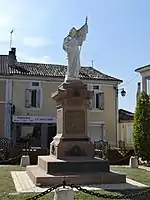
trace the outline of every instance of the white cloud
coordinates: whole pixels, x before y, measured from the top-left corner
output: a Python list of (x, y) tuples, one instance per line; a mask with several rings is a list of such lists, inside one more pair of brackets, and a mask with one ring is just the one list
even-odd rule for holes
[(40, 57), (32, 57), (27, 55), (23, 53), (19, 53), (18, 51), (17, 57), (18, 61), (23, 62), (38, 63), (42, 63), (47, 64), (52, 63), (52, 61), (50, 57), (45, 55)]
[(9, 42), (10, 38), (11, 25), (12, 23), (11, 24), (11, 19), (9, 17), (11, 16), (7, 15), (6, 15), (2, 13), (0, 13), (0, 42)]
[(24, 38), (23, 42), (25, 46), (34, 47), (35, 47), (35, 48), (44, 46), (48, 45), (48, 41), (47, 43), (46, 39), (39, 37), (27, 37), (25, 38)]
[(8, 28), (11, 22), (10, 21), (9, 16), (1, 13), (0, 16), (0, 25), (1, 29), (4, 28)]
[[(48, 55), (47, 57), (47, 52), (46, 48), (41, 49), (38, 53), (39, 57), (35, 55), (35, 48), (44, 47), (51, 44), (51, 40), (47, 39), (49, 36), (46, 31), (43, 34), (43, 27), (45, 27), (45, 21), (47, 18), (48, 12), (45, 12), (45, 4), (41, 3), (34, 2), (27, 0), (25, 1), (15, 0), (15, 4), (14, 2), (9, 0), (4, 0), (6, 1), (0, 1), (0, 54), (8, 54), (9, 49), (10, 45), (10, 32), (13, 28), (15, 30), (14, 31), (12, 39), (12, 46), (16, 47), (17, 49), (17, 56), (18, 60), (23, 61), (34, 62), (51, 63), (51, 59)], [(27, 51), (27, 55), (22, 54), (24, 53), (26, 54)], [(44, 7), (41, 8), (42, 4)], [(7, 13), (6, 10), (6, 9), (3, 8), (7, 8)], [(46, 26), (47, 28), (47, 24), (46, 22)], [(40, 15), (39, 13), (40, 10)]]
[(30, 62), (35, 63), (41, 63), (48, 64), (52, 63), (50, 57), (48, 56), (43, 56), (38, 58), (34, 57), (30, 57), (29, 60)]

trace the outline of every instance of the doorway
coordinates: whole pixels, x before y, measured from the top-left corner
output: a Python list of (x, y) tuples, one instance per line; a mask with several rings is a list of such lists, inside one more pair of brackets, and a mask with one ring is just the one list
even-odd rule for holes
[(35, 124), (33, 128), (32, 138), (33, 137), (32, 143), (32, 147), (41, 147), (41, 124)]

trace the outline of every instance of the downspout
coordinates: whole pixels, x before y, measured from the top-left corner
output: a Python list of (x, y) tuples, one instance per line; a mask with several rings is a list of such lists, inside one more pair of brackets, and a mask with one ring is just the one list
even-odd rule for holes
[(17, 60), (16, 59), (16, 48), (11, 48), (11, 50), (9, 51), (7, 67), (8, 69), (8, 78), (6, 80), (5, 97), (5, 124), (4, 137), (9, 138), (10, 140), (11, 136), (11, 122), (12, 124), (11, 117), (12, 101), (12, 81), (10, 73), (10, 68), (13, 67)]
[(118, 127), (119, 129), (118, 124), (118, 85), (115, 85), (114, 89), (114, 93), (115, 105), (115, 134), (116, 138), (115, 136), (116, 140), (116, 148), (118, 145)]
[(8, 79), (6, 79), (5, 84), (5, 99), (4, 106), (5, 110), (4, 115), (4, 138), (7, 138), (8, 136), (8, 120), (7, 122), (8, 116)]

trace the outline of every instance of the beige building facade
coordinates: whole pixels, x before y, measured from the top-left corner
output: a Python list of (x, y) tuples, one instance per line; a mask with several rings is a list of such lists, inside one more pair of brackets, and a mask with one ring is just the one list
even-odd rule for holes
[[(24, 137), (33, 133), (33, 131), (36, 135), (40, 135), (38, 139), (35, 143), (35, 145), (39, 145), (46, 147), (52, 139), (52, 138), (56, 133), (56, 124), (57, 120), (55, 102), (51, 98), (51, 94), (56, 91), (58, 85), (59, 85), (63, 82), (66, 71), (66, 66), (62, 65), (45, 64), (37, 63), (33, 63), (17, 62), (14, 47), (9, 54), (11, 62), (5, 63), (8, 69), (7, 74), (9, 74), (9, 88), (7, 88), (7, 92), (10, 99), (10, 103), (15, 106), (15, 111), (12, 116), (12, 120), (11, 125), (12, 132), (5, 134), (9, 137), (12, 137), (14, 142), (21, 137)], [(118, 95), (117, 90), (118, 86), (122, 81), (102, 73), (92, 67), (82, 67), (80, 71), (80, 77), (83, 82), (87, 84), (89, 90), (94, 91), (94, 95), (91, 101), (90, 108), (88, 111), (88, 134), (91, 138), (93, 142), (103, 139), (108, 141), (111, 146), (118, 146), (118, 132), (117, 134), (118, 126)], [(6, 78), (6, 74), (2, 74), (1, 78)], [(5, 120), (9, 118), (7, 117)]]

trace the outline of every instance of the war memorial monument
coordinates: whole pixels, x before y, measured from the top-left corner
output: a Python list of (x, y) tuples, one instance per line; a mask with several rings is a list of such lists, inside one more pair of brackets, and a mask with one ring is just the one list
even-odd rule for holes
[(35, 166), (27, 166), (26, 171), (28, 175), (35, 185), (42, 186), (49, 186), (61, 183), (63, 182), (64, 178), (67, 183), (79, 184), (83, 185), (94, 184), (107, 184), (126, 183), (126, 176), (120, 174), (114, 173), (110, 171), (109, 161), (94, 157), (95, 153), (94, 145), (91, 141), (87, 134), (88, 130), (87, 112), (89, 108), (89, 103), (93, 93), (87, 89), (87, 85), (82, 82), (79, 77), (80, 65), (80, 54), (82, 45), (86, 38), (88, 32), (88, 28), (87, 17), (85, 23), (80, 29), (72, 28), (69, 32), (68, 36), (64, 38), (63, 46), (63, 50), (67, 53), (68, 62), (66, 75), (63, 83), (58, 86), (57, 90), (52, 95), (52, 99), (56, 102), (57, 116), (57, 133), (50, 145), (50, 155), (42, 156), (38, 156), (38, 164)]

